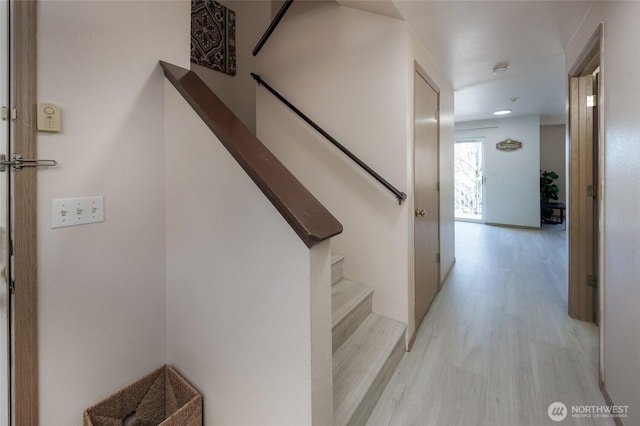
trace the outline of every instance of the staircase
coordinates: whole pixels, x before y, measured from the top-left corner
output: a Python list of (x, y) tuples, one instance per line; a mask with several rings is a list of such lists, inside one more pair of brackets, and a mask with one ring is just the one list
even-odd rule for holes
[(332, 325), (333, 347), (333, 392), (334, 426), (355, 425), (364, 425), (367, 420), (405, 351), (404, 344), (405, 325), (372, 312), (372, 300), (373, 290), (362, 284), (343, 278), (343, 256), (334, 254), (332, 258)]

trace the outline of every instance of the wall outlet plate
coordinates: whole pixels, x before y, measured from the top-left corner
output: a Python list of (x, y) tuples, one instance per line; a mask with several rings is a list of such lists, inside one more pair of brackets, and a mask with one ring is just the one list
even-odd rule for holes
[(51, 228), (57, 228), (86, 224), (100, 222), (104, 222), (104, 201), (103, 196), (94, 196), (90, 197), (56, 199), (51, 199)]

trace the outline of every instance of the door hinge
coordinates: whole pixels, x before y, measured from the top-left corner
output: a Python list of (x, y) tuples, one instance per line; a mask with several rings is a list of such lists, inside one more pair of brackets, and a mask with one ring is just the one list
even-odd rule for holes
[[(8, 107), (4, 106), (2, 106), (0, 112), (0, 118), (4, 121), (8, 120), (9, 115), (9, 111)], [(11, 108), (10, 112), (10, 116), (12, 121), (16, 121), (17, 117), (17, 112), (16, 108)]]
[(588, 275), (587, 276), (587, 286), (595, 288), (597, 288), (597, 278), (590, 274)]
[(435, 113), (435, 119), (438, 120), (439, 120), (439, 110), (436, 110)]
[(10, 240), (8, 242), (8, 246), (9, 254), (11, 257), (14, 253), (14, 245), (12, 240)]
[(440, 258), (440, 253), (436, 253), (436, 263), (440, 263), (441, 259)]
[(587, 96), (587, 107), (593, 107), (597, 106), (597, 95), (591, 95)]
[(11, 294), (15, 294), (15, 280), (11, 279), (9, 287), (9, 290)]
[(440, 183), (438, 180), (436, 183), (436, 191), (438, 191), (439, 193), (440, 189)]
[(587, 196), (594, 198), (597, 198), (597, 187), (594, 185), (588, 185), (587, 188)]

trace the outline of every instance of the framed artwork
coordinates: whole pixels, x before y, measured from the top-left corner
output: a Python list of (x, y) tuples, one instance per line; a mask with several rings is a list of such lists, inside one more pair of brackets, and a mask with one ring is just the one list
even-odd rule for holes
[(213, 0), (191, 0), (191, 62), (203, 66), (231, 75), (236, 75), (236, 61), (235, 28), (236, 19), (235, 12)]

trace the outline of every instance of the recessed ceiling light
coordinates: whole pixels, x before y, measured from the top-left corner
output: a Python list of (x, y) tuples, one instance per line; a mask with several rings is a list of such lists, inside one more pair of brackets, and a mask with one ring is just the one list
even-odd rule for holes
[(495, 115), (506, 115), (511, 113), (513, 111), (509, 109), (504, 109), (502, 110), (498, 110), (493, 113)]
[(501, 64), (497, 65), (492, 68), (492, 72), (494, 76), (499, 76), (507, 72), (509, 68), (509, 65), (507, 64)]

